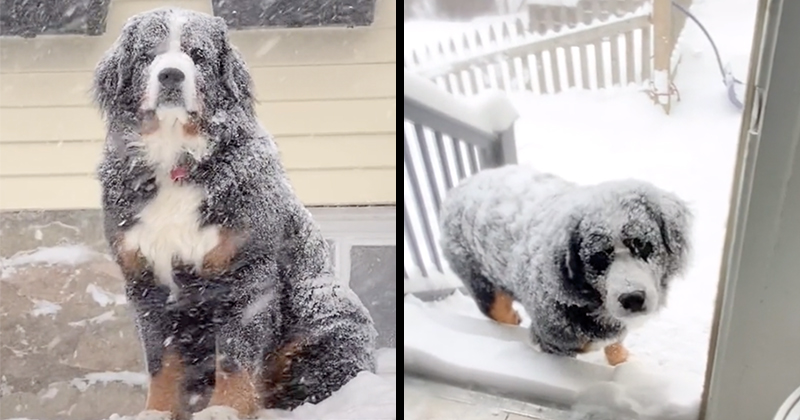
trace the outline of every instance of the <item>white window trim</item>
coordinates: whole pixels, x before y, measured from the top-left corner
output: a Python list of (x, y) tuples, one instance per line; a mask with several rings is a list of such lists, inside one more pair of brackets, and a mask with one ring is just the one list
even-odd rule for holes
[(718, 296), (701, 420), (789, 420), (789, 417), (776, 417), (779, 408), (800, 384), (800, 250), (800, 112), (800, 49), (796, 46), (800, 35), (800, 2), (795, 0), (760, 0), (742, 130), (734, 191), (723, 260), (721, 292)]
[(396, 246), (396, 206), (376, 206), (374, 207), (318, 207), (309, 209), (326, 239), (334, 241), (335, 245), (334, 254), (336, 275), (344, 284), (349, 284), (351, 266), (350, 253), (353, 246)]

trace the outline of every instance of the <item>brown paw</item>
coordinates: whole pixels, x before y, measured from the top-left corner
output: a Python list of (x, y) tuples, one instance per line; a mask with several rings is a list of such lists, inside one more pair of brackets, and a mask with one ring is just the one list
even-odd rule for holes
[(609, 365), (616, 366), (627, 361), (629, 357), (629, 353), (627, 349), (620, 343), (615, 343), (605, 347), (604, 352)]
[(508, 294), (498, 290), (495, 293), (495, 298), (489, 310), (489, 316), (494, 320), (500, 323), (512, 325), (519, 325), (521, 322), (521, 318), (516, 310), (514, 310), (512, 306), (513, 302), (513, 298)]
[(184, 374), (184, 366), (180, 355), (172, 349), (168, 349), (162, 359), (161, 368), (156, 372), (150, 372), (151, 376), (147, 396), (145, 411), (169, 413), (176, 415), (181, 414), (180, 397), (181, 385)]
[(242, 368), (236, 372), (224, 372), (218, 365), (215, 381), (215, 386), (208, 407), (219, 406), (229, 407), (237, 411), (240, 416), (250, 416), (258, 410), (260, 401), (257, 389), (253, 377), (246, 369)]

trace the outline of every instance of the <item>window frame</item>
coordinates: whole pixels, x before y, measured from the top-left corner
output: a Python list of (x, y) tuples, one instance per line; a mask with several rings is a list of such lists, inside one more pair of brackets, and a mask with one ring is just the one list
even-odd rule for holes
[(796, 45), (800, 35), (800, 27), (795, 24), (800, 15), (800, 1), (760, 0), (758, 10), (734, 185), (722, 264), (720, 290), (717, 300), (700, 418), (704, 420), (773, 419), (780, 406), (800, 384), (800, 363), (796, 362), (800, 340), (800, 317), (795, 298), (800, 296), (800, 282), (797, 278), (800, 262), (796, 255), (800, 244), (800, 154), (800, 74), (796, 70), (800, 65), (800, 57)]
[(309, 209), (320, 228), (325, 239), (334, 241), (335, 273), (340, 280), (349, 285), (351, 268), (350, 251), (353, 246), (396, 246), (396, 206), (371, 206), (367, 207), (313, 207)]

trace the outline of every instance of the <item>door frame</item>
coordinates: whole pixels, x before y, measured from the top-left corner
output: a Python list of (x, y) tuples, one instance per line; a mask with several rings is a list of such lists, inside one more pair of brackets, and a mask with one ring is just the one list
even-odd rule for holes
[(793, 0), (760, 0), (758, 8), (745, 107), (721, 272), (720, 292), (717, 299), (701, 416), (702, 420), (771, 420), (782, 403), (800, 384), (800, 309), (800, 256), (800, 74), (797, 70), (800, 66), (800, 2)]

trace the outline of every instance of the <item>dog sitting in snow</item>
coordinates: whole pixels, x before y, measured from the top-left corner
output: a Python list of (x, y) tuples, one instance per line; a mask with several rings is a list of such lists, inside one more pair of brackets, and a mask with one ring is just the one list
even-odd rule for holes
[(632, 180), (607, 182), (592, 186), (579, 186), (520, 164), (480, 172), (450, 191), (442, 208), (442, 250), (451, 268), (460, 278), (482, 312), (497, 322), (516, 325), (521, 319), (512, 307), (514, 301), (519, 301), (532, 318), (530, 330), (533, 343), (546, 353), (570, 356), (604, 347), (607, 360), (612, 366), (624, 362), (629, 355), (622, 343), (629, 329), (664, 306), (672, 279), (686, 268), (689, 250), (690, 211), (679, 198), (648, 183)]
[(185, 418), (192, 412), (195, 419), (228, 419), (248, 417), (262, 407), (291, 409), (304, 402), (319, 402), (363, 370), (373, 371), (375, 330), (370, 315), (352, 291), (333, 278), (326, 241), (289, 184), (273, 140), (256, 119), (251, 76), (239, 53), (229, 43), (226, 25), (223, 19), (187, 10), (163, 8), (130, 17), (121, 34), (96, 67), (94, 82), (95, 99), (107, 122), (107, 137), (99, 170), (105, 234), (126, 280), (126, 294), (134, 310), (150, 380), (146, 406), (139, 419)]

